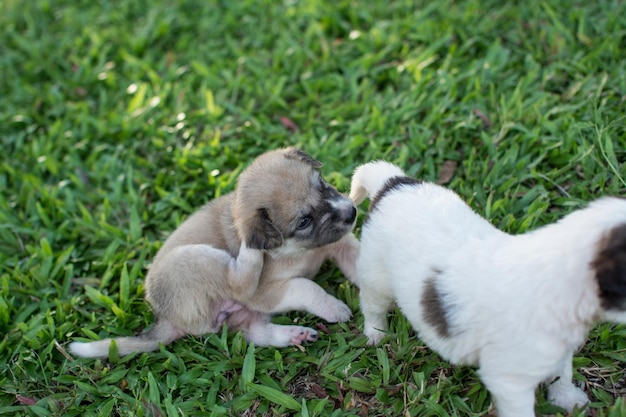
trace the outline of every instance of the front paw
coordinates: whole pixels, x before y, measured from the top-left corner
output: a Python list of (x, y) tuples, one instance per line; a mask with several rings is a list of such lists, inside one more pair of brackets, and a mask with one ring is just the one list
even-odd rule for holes
[(326, 321), (331, 323), (344, 322), (348, 321), (352, 316), (351, 310), (346, 304), (339, 300), (331, 296), (328, 296), (317, 312), (315, 314)]
[(386, 333), (375, 328), (366, 328), (363, 333), (367, 336), (368, 340), (367, 344), (371, 346), (374, 346), (379, 344), (382, 339), (386, 336)]
[(589, 403), (589, 399), (586, 393), (581, 389), (576, 387), (572, 384), (560, 384), (562, 385), (550, 386), (548, 390), (548, 400), (554, 404), (570, 412), (576, 407), (580, 409), (584, 408)]

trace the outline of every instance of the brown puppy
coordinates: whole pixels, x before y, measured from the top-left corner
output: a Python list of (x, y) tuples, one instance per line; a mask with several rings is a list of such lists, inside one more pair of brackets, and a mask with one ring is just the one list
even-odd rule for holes
[[(288, 148), (261, 154), (239, 177), (236, 191), (212, 201), (186, 220), (166, 241), (155, 257), (146, 277), (146, 299), (151, 303), (157, 322), (149, 331), (137, 337), (115, 338), (119, 355), (156, 350), (159, 343), (167, 344), (187, 334), (199, 335), (218, 331), (225, 322), (231, 330), (242, 330), (247, 340), (259, 345), (287, 346), (317, 339), (317, 331), (306, 327), (277, 325), (270, 322), (271, 314), (293, 310), (307, 311), (330, 322), (346, 321), (352, 316), (348, 307), (311, 280), (326, 259), (332, 259), (351, 281), (355, 281), (355, 263), (360, 244), (351, 232), (357, 216), (353, 202), (323, 180), (319, 172), (320, 163), (297, 149)], [(86, 343), (72, 342), (69, 347), (73, 354), (83, 357), (107, 357), (111, 339)]]

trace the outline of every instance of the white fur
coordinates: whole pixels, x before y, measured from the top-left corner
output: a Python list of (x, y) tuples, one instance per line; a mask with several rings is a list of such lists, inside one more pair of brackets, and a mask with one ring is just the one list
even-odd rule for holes
[[(387, 311), (396, 303), (426, 344), (453, 363), (478, 366), (481, 379), (490, 392), (501, 417), (534, 416), (535, 389), (539, 383), (559, 377), (548, 389), (548, 399), (571, 412), (575, 406), (582, 407), (589, 401), (586, 394), (572, 384), (572, 354), (584, 341), (592, 323), (606, 318), (626, 323), (626, 311), (603, 310), (594, 273), (590, 266), (597, 252), (600, 240), (614, 227), (626, 223), (626, 200), (611, 198), (601, 199), (553, 224), (526, 234), (514, 236), (500, 231), (470, 209), (454, 192), (431, 183), (403, 185), (387, 193), (379, 200), (363, 226), (360, 255), (357, 262), (357, 273), (361, 291), (361, 308), (365, 317), (364, 331), (373, 345), (385, 336)], [(354, 173), (351, 196), (358, 204), (367, 196), (375, 197), (390, 177), (405, 176), (397, 166), (384, 162), (374, 162), (359, 167)], [(428, 282), (434, 283), (440, 298), (448, 335), (443, 335), (426, 315), (433, 312), (425, 309), (423, 295)]]

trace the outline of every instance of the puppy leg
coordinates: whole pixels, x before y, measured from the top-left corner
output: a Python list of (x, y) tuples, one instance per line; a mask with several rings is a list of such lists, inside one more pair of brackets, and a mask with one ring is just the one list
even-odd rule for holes
[(275, 282), (270, 286), (263, 288), (265, 292), (282, 292), (283, 296), (267, 313), (273, 313), (284, 312), (296, 310), (309, 312), (329, 322), (346, 322), (352, 315), (350, 309), (346, 304), (327, 293), (317, 284), (310, 280), (305, 278), (293, 278), (288, 280)]
[[(205, 244), (181, 245), (172, 250), (150, 268), (146, 281), (146, 298), (152, 305), (156, 316), (187, 333), (196, 335), (217, 331), (232, 309), (237, 307), (235, 303), (245, 304), (246, 300), (252, 296), (256, 290), (263, 267), (263, 251), (249, 249), (243, 243), (236, 258), (232, 256), (226, 251)], [(232, 306), (218, 304), (225, 300), (233, 301)]]
[(573, 372), (572, 367), (572, 357), (568, 356), (563, 362), (562, 370), (558, 376), (558, 379), (548, 386), (548, 400), (554, 404), (565, 409), (569, 412), (572, 412), (575, 407), (582, 408), (590, 401), (586, 393), (572, 383)]
[(480, 368), (479, 373), (482, 381), (486, 386), (491, 395), (496, 408), (498, 417), (535, 417), (534, 407), (535, 399), (535, 391), (536, 385), (525, 380), (525, 376), (502, 374), (496, 371), (490, 372)]
[(349, 281), (359, 287), (358, 276), (356, 270), (356, 261), (358, 257), (360, 248), (360, 243), (354, 235), (352, 232), (330, 247), (330, 257), (336, 264)]
[(310, 328), (299, 326), (294, 326), (278, 325), (271, 323), (271, 319), (270, 315), (250, 310), (245, 307), (234, 312), (228, 317), (227, 322), (230, 329), (243, 331), (244, 337), (249, 341), (253, 342), (258, 346), (267, 346), (282, 347), (294, 345), (300, 345), (305, 342), (312, 342), (318, 340), (318, 333), (314, 330)]
[(295, 345), (300, 345), (306, 342), (315, 342), (318, 338), (318, 334), (315, 330), (306, 327), (291, 325), (278, 325), (270, 322), (262, 323), (259, 322), (250, 327), (245, 333), (246, 339), (253, 342), (259, 346), (268, 346), (283, 347)]
[(363, 286), (360, 290), (360, 304), (364, 319), (364, 333), (368, 338), (368, 345), (376, 345), (383, 339), (386, 334), (387, 326), (387, 322), (386, 317), (394, 302), (393, 298), (383, 292), (379, 292), (370, 286)]
[(228, 270), (228, 283), (233, 295), (237, 301), (245, 302), (256, 292), (263, 266), (264, 254), (261, 250), (248, 248), (242, 241), (239, 252), (236, 258), (231, 258)]
[(384, 263), (379, 257), (379, 251), (374, 251), (370, 250), (366, 252), (367, 256), (361, 256), (358, 261), (357, 268), (357, 272), (359, 276), (360, 288), (360, 308), (364, 316), (364, 333), (368, 338), (368, 344), (375, 345), (379, 343), (386, 334), (387, 326), (387, 314), (394, 304), (395, 298), (389, 282), (389, 275), (384, 267)]

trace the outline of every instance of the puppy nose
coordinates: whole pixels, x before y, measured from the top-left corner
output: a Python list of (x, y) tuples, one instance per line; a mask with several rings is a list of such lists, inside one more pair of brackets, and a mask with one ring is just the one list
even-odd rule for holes
[(346, 219), (346, 223), (353, 223), (356, 218), (357, 214), (357, 211), (355, 207), (351, 207), (351, 210), (350, 210)]

